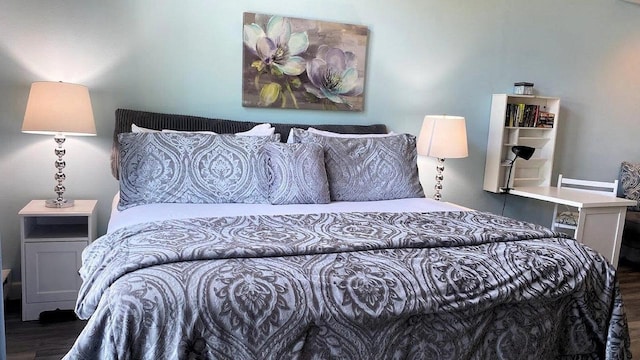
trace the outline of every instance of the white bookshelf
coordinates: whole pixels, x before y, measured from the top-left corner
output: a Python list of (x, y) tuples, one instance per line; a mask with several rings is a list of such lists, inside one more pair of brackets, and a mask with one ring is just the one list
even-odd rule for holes
[[(489, 134), (488, 138), (483, 189), (495, 193), (502, 192), (501, 188), (506, 187), (531, 186), (550, 186), (557, 131), (559, 120), (560, 99), (555, 97), (548, 97), (529, 95), (494, 94), (492, 98)], [(508, 104), (515, 104), (536, 105), (539, 110), (555, 114), (553, 127), (521, 126), (510, 126), (507, 112)], [(509, 171), (509, 165), (514, 156), (510, 148), (517, 145), (531, 146), (536, 149), (531, 159), (527, 160), (518, 158), (514, 164), (510, 184), (506, 184)]]

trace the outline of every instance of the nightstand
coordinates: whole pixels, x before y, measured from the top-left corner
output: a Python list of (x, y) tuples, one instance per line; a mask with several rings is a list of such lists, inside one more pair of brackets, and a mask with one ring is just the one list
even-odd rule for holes
[(37, 320), (41, 312), (59, 309), (63, 310), (74, 309), (79, 289), (82, 281), (78, 273), (81, 263), (81, 254), (85, 247), (96, 238), (96, 200), (76, 200), (74, 207), (64, 208), (46, 208), (44, 200), (33, 200), (18, 213), (20, 219), (21, 243), (22, 321)]

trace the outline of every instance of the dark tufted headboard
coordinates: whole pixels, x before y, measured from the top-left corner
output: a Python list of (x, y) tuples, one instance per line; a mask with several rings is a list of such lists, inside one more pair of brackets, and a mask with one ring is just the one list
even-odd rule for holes
[[(200, 117), (196, 116), (167, 114), (125, 109), (117, 109), (115, 113), (115, 125), (111, 156), (111, 170), (114, 177), (118, 180), (119, 168), (119, 149), (118, 134), (131, 131), (132, 124), (146, 128), (159, 130), (166, 129), (189, 131), (212, 131), (220, 134), (246, 131), (261, 123)], [(306, 129), (311, 126), (318, 129), (340, 133), (353, 133), (357, 134), (370, 133), (387, 133), (387, 128), (385, 124), (365, 125), (343, 125), (293, 124), (271, 123), (277, 133), (281, 133), (281, 141), (286, 142), (290, 129), (294, 127)]]

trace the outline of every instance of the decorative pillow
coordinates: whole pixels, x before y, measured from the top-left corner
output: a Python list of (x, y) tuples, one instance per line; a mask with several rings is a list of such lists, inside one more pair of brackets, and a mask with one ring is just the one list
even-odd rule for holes
[[(633, 200), (640, 201), (640, 163), (632, 163), (624, 161), (621, 166), (620, 177), (622, 187), (625, 198)], [(633, 207), (629, 207), (629, 210), (634, 211), (640, 211), (640, 203)]]
[(323, 136), (299, 129), (293, 129), (293, 136), (302, 143), (318, 143), (323, 146), (331, 199), (337, 201), (363, 201), (384, 200), (415, 197), (425, 197), (419, 180), (417, 164), (416, 141), (415, 136), (407, 134), (375, 138), (370, 137), (362, 138), (340, 138)]
[(576, 212), (567, 211), (559, 213), (556, 217), (555, 222), (561, 224), (563, 224), (573, 226), (577, 226), (578, 219), (579, 215), (580, 214)]
[(291, 144), (292, 143), (300, 143), (300, 136), (303, 134), (308, 132), (309, 131), (300, 128), (296, 128), (294, 127), (292, 128), (291, 128), (287, 137), (287, 143)]
[(264, 165), (259, 158), (259, 152), (262, 146), (269, 142), (279, 141), (279, 134), (266, 137), (246, 137), (227, 134), (219, 135), (188, 133), (123, 133), (119, 135), (121, 164), (120, 173), (120, 201), (117, 208), (121, 210), (138, 205), (153, 203), (268, 203), (268, 190), (263, 180), (264, 172)]
[(264, 145), (263, 150), (266, 163), (267, 181), (269, 192), (269, 200), (271, 204), (323, 204), (331, 202), (325, 167), (323, 146), (314, 143), (300, 144), (269, 143)]

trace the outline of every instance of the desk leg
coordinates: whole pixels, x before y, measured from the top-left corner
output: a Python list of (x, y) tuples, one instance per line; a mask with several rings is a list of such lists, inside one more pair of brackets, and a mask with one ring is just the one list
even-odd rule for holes
[(622, 235), (626, 213), (626, 206), (624, 207), (581, 208), (575, 235), (575, 239), (580, 242), (588, 246), (602, 254), (617, 268)]

